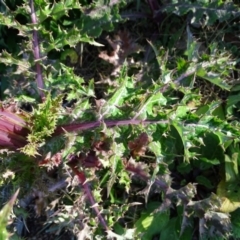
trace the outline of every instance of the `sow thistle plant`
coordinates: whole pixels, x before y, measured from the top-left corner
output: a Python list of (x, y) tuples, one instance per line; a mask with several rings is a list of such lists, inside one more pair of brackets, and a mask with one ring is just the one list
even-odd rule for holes
[[(0, 60), (6, 68), (3, 83), (16, 78), (23, 87), (21, 96), (13, 96), (17, 99), (27, 99), (32, 101), (30, 112), (14, 103), (8, 106), (2, 105), (0, 111), (0, 120), (1, 172), (12, 171), (12, 179), (4, 173), (1, 179), (1, 186), (7, 185), (12, 193), (20, 186), (20, 193), (17, 201), (17, 191), (2, 211), (10, 214), (10, 208), (16, 203), (12, 216), (18, 219), (17, 209), (21, 208), (27, 213), (27, 205), (34, 201), (35, 213), (46, 216), (45, 225), (49, 232), (54, 232), (57, 224), (58, 234), (67, 230), (80, 239), (153, 239), (155, 235), (161, 239), (191, 239), (197, 235), (201, 238), (217, 236), (221, 238), (229, 237), (233, 225), (233, 233), (237, 236), (239, 229), (234, 222), (231, 226), (231, 215), (240, 205), (238, 189), (239, 142), (240, 132), (239, 122), (234, 120), (234, 109), (227, 109), (232, 115), (225, 114), (221, 99), (203, 101), (203, 95), (195, 84), (200, 79), (219, 89), (229, 91), (232, 87), (228, 81), (223, 81), (234, 68), (235, 62), (231, 60), (231, 55), (217, 50), (217, 44), (212, 44), (208, 53), (200, 54), (199, 43), (191, 31), (190, 25), (186, 24), (186, 45), (185, 52), (181, 58), (174, 58), (174, 62), (153, 37), (148, 43), (154, 51), (158, 66), (162, 70), (156, 80), (145, 74), (147, 82), (136, 80), (135, 76), (129, 76), (132, 69), (130, 57), (136, 53), (139, 62), (139, 54), (144, 48), (137, 43), (126, 28), (105, 39), (111, 47), (110, 51), (103, 49), (95, 57), (113, 65), (112, 80), (115, 84), (104, 86), (104, 94), (99, 93), (93, 80), (85, 81), (83, 77), (77, 76), (66, 60), (70, 56), (70, 64), (76, 64), (78, 58), (75, 48), (78, 43), (90, 44), (93, 48), (104, 47), (97, 39), (106, 30), (109, 34), (117, 28), (119, 21), (127, 26), (126, 20), (122, 19), (120, 11), (127, 4), (123, 1), (103, 1), (99, 0), (90, 5), (73, 1), (53, 2), (37, 1), (26, 2), (13, 11), (6, 6), (0, 13), (0, 24), (17, 30), (21, 38), (20, 49), (13, 51), (1, 51)], [(161, 11), (182, 16), (189, 14), (190, 8), (177, 3), (160, 8), (156, 1), (147, 1), (152, 13), (151, 17), (154, 22), (159, 21)], [(1, 214), (2, 237), (8, 238), (6, 217)], [(198, 11), (198, 21), (206, 11), (203, 3), (194, 6)], [(218, 4), (218, 10), (214, 18), (203, 24), (212, 24), (219, 18), (220, 8), (224, 8), (224, 4)], [(19, 15), (24, 16), (28, 24), (17, 21)], [(236, 15), (225, 15), (225, 21)], [(45, 229), (39, 229), (38, 237), (42, 235)], [(20, 231), (21, 236), (20, 225), (16, 225), (15, 232)], [(11, 90), (11, 82), (5, 90)], [(145, 65), (140, 61), (139, 68)], [(26, 223), (29, 219), (22, 217)]]

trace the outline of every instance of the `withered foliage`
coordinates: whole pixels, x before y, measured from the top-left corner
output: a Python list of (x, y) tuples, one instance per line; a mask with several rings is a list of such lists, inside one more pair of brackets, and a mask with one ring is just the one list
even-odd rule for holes
[(108, 152), (110, 150), (111, 144), (111, 140), (107, 137), (105, 133), (101, 132), (100, 135), (101, 133), (100, 139), (96, 140), (92, 143), (92, 149), (96, 150), (97, 151), (104, 152)]
[(77, 155), (72, 155), (69, 162), (68, 161), (68, 165), (74, 168), (78, 167), (76, 166), (81, 166), (85, 168), (99, 168), (101, 165), (101, 163), (96, 155), (96, 152), (92, 150), (91, 149), (88, 153), (84, 153), (82, 152)]
[(44, 166), (49, 168), (47, 169), (55, 168), (53, 167), (57, 167), (61, 164), (62, 160), (62, 157), (60, 152), (57, 153), (53, 155), (52, 156), (50, 152), (45, 156), (45, 158), (40, 161), (39, 161), (38, 165), (40, 166)]
[(130, 36), (130, 33), (126, 30), (122, 31), (120, 31), (115, 35), (113, 39), (110, 39), (108, 36), (106, 39), (113, 50), (109, 53), (106, 51), (101, 51), (99, 55), (99, 57), (108, 62), (114, 66), (114, 71), (113, 69), (112, 75), (116, 75), (119, 73), (120, 69), (126, 59), (129, 64), (131, 64), (131, 60), (127, 60), (127, 57), (132, 54), (135, 53), (142, 51), (142, 47), (135, 42)]
[(145, 133), (141, 133), (138, 138), (137, 138), (133, 141), (129, 141), (128, 146), (131, 152), (131, 156), (134, 157), (141, 156), (145, 154), (149, 141), (149, 139), (147, 133), (143, 132)]

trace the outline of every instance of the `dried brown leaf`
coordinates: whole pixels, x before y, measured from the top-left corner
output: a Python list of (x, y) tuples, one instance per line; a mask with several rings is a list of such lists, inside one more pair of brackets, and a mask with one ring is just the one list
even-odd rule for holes
[(99, 168), (101, 166), (101, 162), (100, 162), (98, 157), (96, 156), (96, 152), (92, 150), (87, 153), (87, 154), (82, 152), (78, 155), (74, 155), (70, 157), (70, 162), (69, 160), (68, 165), (72, 167), (73, 168), (77, 168), (79, 165), (86, 168)]
[(110, 39), (108, 36), (107, 39), (106, 39), (113, 50), (109, 53), (106, 52), (108, 51), (104, 51), (100, 52), (99, 57), (113, 65), (115, 67), (113, 73), (115, 74), (119, 72), (121, 67), (126, 59), (130, 54), (138, 52), (142, 50), (141, 46), (136, 43), (135, 42), (130, 36), (130, 34), (128, 31), (124, 30), (125, 31), (120, 31), (115, 35), (113, 39)]
[(125, 160), (125, 169), (130, 172), (146, 180), (147, 180), (150, 175), (149, 174), (149, 169), (148, 165), (142, 162), (137, 162), (133, 159), (131, 157), (127, 163)]
[(128, 144), (128, 146), (131, 152), (131, 155), (132, 157), (141, 156), (145, 154), (149, 141), (147, 133), (141, 133), (140, 136), (133, 141), (130, 141)]
[(95, 150), (102, 152), (102, 151), (107, 152), (110, 150), (111, 141), (110, 140), (106, 135), (106, 134), (102, 132), (100, 133), (101, 135), (99, 140), (95, 140), (92, 144), (92, 148)]
[(43, 159), (37, 164), (40, 166), (44, 166), (49, 168), (50, 169), (56, 167), (57, 167), (61, 164), (62, 160), (62, 156), (60, 152), (57, 153), (53, 155), (51, 155), (51, 152), (49, 152), (44, 159)]

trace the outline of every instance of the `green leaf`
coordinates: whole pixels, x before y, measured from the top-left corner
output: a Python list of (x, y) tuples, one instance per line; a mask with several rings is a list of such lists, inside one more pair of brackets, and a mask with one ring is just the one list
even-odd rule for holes
[(8, 218), (12, 210), (14, 203), (15, 202), (19, 192), (19, 188), (12, 197), (10, 201), (4, 206), (0, 212), (0, 238), (1, 240), (5, 240), (9, 239), (9, 235), (10, 236), (6, 228), (8, 224)]
[(51, 16), (51, 10), (49, 6), (51, 5), (49, 4), (45, 5), (47, 6), (39, 6), (39, 10), (36, 12), (38, 17), (38, 22), (41, 23), (50, 16)]
[(210, 189), (214, 188), (214, 185), (212, 185), (211, 181), (207, 178), (203, 176), (197, 176), (196, 180), (197, 182), (198, 183)]
[(231, 214), (231, 219), (233, 230), (233, 236), (236, 238), (240, 238), (240, 209), (237, 210)]
[(239, 183), (240, 182), (236, 181), (232, 183), (228, 183), (224, 180), (223, 180), (218, 184), (217, 189), (217, 195), (222, 198), (222, 203), (220, 209), (219, 209), (221, 212), (228, 213), (235, 211), (236, 209), (240, 207), (240, 198)]
[(165, 97), (164, 97), (162, 93), (158, 92), (154, 93), (149, 94), (145, 99), (144, 99), (142, 104), (135, 110), (136, 114), (135, 113), (134, 119), (146, 119), (148, 115), (149, 116), (153, 116), (154, 115), (153, 111), (154, 107), (154, 105), (159, 105), (161, 106), (166, 105), (167, 101)]
[(226, 90), (230, 90), (231, 88), (231, 86), (224, 82), (223, 78), (220, 75), (220, 74), (209, 71), (203, 69), (199, 69), (197, 72), (197, 76), (202, 78), (212, 83), (212, 84), (216, 85), (222, 89)]
[(220, 163), (221, 162), (217, 159), (209, 159), (202, 157), (200, 157), (199, 159), (202, 163), (203, 161), (203, 166), (204, 167), (200, 168), (204, 170), (209, 168), (215, 165), (219, 165)]
[(174, 116), (172, 118), (174, 117), (174, 119), (178, 119), (185, 118), (189, 112), (189, 107), (187, 106), (178, 106), (176, 110), (173, 114)]
[(162, 230), (159, 240), (170, 240), (168, 239), (175, 240), (179, 240), (179, 235), (180, 233), (179, 228), (177, 233), (177, 228), (176, 226), (177, 224), (177, 219), (176, 217), (171, 219), (170, 220), (165, 228)]
[(28, 25), (23, 25), (21, 24), (17, 21), (15, 19), (14, 13), (8, 11), (7, 14), (1, 13), (0, 11), (0, 25), (4, 25), (9, 27), (9, 28), (11, 27), (15, 29), (18, 29), (19, 33), (19, 35), (25, 36), (29, 36), (29, 32), (31, 31), (31, 27), (27, 26)]
[(46, 138), (52, 135), (57, 125), (58, 120), (62, 102), (62, 95), (60, 95), (54, 99), (51, 99), (50, 94), (49, 93), (47, 97), (46, 98), (44, 103), (38, 105), (38, 109), (35, 109), (31, 115), (30, 116), (27, 122), (28, 122), (31, 133), (27, 136), (28, 144), (21, 149), (22, 152), (30, 156), (35, 156), (38, 154), (37, 150), (44, 142), (45, 144), (45, 138)]
[(231, 158), (227, 155), (225, 155), (225, 176), (226, 182), (233, 182), (237, 180), (238, 178), (238, 163), (236, 155)]
[(168, 211), (162, 213), (156, 212), (158, 213), (154, 213), (154, 210), (159, 207), (160, 204), (157, 202), (152, 202), (148, 204), (147, 209), (137, 221), (135, 224), (136, 230), (136, 234), (140, 234), (142, 240), (147, 240), (152, 239), (154, 235), (159, 234), (167, 225), (169, 221), (169, 216), (170, 216)]
[(118, 5), (122, 4), (122, 1), (118, 2), (113, 2), (109, 1), (107, 2), (104, 0), (99, 0), (95, 2), (95, 6), (94, 7), (90, 9), (86, 9), (87, 13), (83, 14), (80, 20), (76, 25), (78, 25), (80, 29), (81, 27), (81, 32), (95, 38), (100, 36), (100, 35), (104, 29), (105, 30), (109, 32), (114, 30), (114, 26), (113, 23), (122, 21), (121, 15), (119, 14), (120, 6)]
[(2, 63), (8, 66), (15, 65), (19, 66), (18, 67), (18, 74), (19, 74), (29, 71), (29, 69), (31, 65), (29, 61), (25, 60), (20, 60), (15, 58), (9, 53), (5, 51), (2, 51), (2, 53), (0, 53), (0, 63)]
[(61, 60), (64, 61), (65, 61), (68, 56), (70, 58), (70, 62), (73, 64), (76, 64), (78, 61), (78, 57), (77, 52), (73, 49), (69, 49), (65, 50), (64, 52), (62, 52), (61, 56)]
[(121, 115), (120, 107), (124, 104), (124, 99), (127, 95), (128, 97), (128, 89), (129, 87), (132, 88), (131, 78), (128, 77), (123, 75), (122, 80), (120, 83), (121, 86), (117, 89), (105, 104), (101, 107), (100, 112), (101, 116), (110, 116), (112, 117), (117, 115)]
[(128, 172), (124, 170), (123, 170), (118, 173), (119, 183), (120, 184), (124, 185), (125, 187), (126, 192), (129, 193), (131, 185), (130, 186), (131, 182), (131, 179)]
[(64, 2), (57, 2), (59, 3), (54, 3), (51, 10), (51, 15), (54, 20), (57, 20), (61, 17), (65, 15), (66, 15), (67, 11), (67, 9)]
[(149, 150), (150, 150), (154, 153), (156, 157), (160, 157), (162, 156), (161, 145), (160, 141), (153, 141), (151, 142), (150, 142), (148, 146)]
[(193, 35), (190, 30), (189, 25), (187, 25), (187, 47), (186, 54), (188, 57), (188, 61), (198, 62), (197, 61), (199, 57), (199, 55), (198, 51), (200, 47), (200, 43), (197, 43), (194, 38)]
[(227, 110), (230, 115), (232, 110), (233, 107), (237, 107), (237, 103), (238, 103), (240, 102), (239, 95), (240, 94), (236, 94), (234, 95), (230, 95), (227, 100)]
[(117, 228), (116, 225), (114, 229), (116, 233), (117, 232), (118, 232), (120, 228), (121, 234), (121, 236), (119, 232), (119, 235), (115, 233), (114, 233), (111, 231), (107, 231), (107, 235), (109, 239), (124, 240), (130, 240), (134, 239), (134, 235), (135, 229), (128, 229), (124, 230), (118, 223)]
[(181, 16), (190, 13), (192, 13), (189, 17), (192, 24), (199, 24), (203, 26), (203, 27), (206, 25), (210, 25), (214, 24), (218, 19), (219, 22), (223, 22), (231, 18), (231, 17), (235, 17), (239, 16), (239, 14), (238, 7), (236, 6), (231, 2), (224, 2), (216, 0), (216, 1), (209, 2), (209, 1), (203, 2), (205, 1), (199, 1), (192, 3), (185, 2), (181, 1), (175, 1), (174, 4), (167, 5), (167, 6), (163, 9), (169, 13), (174, 13)]
[(181, 163), (180, 163), (178, 167), (177, 168), (177, 169), (180, 173), (184, 175), (184, 174), (188, 174), (192, 169), (191, 163), (190, 165), (188, 162), (183, 162)]
[(111, 165), (111, 174), (109, 178), (109, 180), (107, 184), (107, 195), (109, 198), (110, 193), (117, 178), (117, 170), (118, 164), (120, 160), (120, 158), (114, 154), (109, 160)]
[(184, 157), (185, 161), (189, 162), (190, 156), (191, 158), (191, 152), (190, 154), (189, 149), (192, 145), (188, 140), (185, 133), (183, 126), (178, 122), (173, 121), (172, 124), (172, 125), (177, 131), (182, 141), (184, 149)]
[(81, 98), (83, 102), (86, 97), (95, 97), (94, 86), (94, 81), (93, 79), (89, 80), (88, 85), (85, 82), (83, 78), (78, 76), (74, 73), (74, 69), (66, 66), (64, 64), (60, 64), (61, 70), (56, 77), (56, 75), (50, 75), (47, 83), (49, 88), (56, 89), (58, 92), (60, 88), (62, 91), (66, 91), (67, 88), (67, 100), (70, 101), (74, 99), (80, 100)]
[(240, 201), (236, 202), (238, 201), (232, 201), (231, 198), (222, 198), (223, 201), (221, 206), (219, 210), (224, 213), (229, 213), (234, 211), (240, 207)]

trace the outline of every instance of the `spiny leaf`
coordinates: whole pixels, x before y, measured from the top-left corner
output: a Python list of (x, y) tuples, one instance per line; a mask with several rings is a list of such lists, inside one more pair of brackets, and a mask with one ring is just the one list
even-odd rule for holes
[(25, 36), (29, 36), (29, 31), (32, 29), (29, 26), (20, 24), (15, 18), (15, 14), (11, 12), (8, 11), (7, 14), (1, 13), (0, 11), (0, 25), (3, 25), (14, 28), (19, 30), (19, 35)]
[(148, 115), (149, 116), (153, 116), (154, 115), (153, 113), (154, 105), (158, 105), (162, 106), (166, 105), (167, 101), (165, 97), (162, 94), (162, 93), (156, 91), (156, 92), (149, 94), (146, 97), (136, 110), (135, 109), (136, 113), (133, 119), (146, 119)]
[(9, 234), (6, 228), (8, 224), (8, 218), (11, 212), (15, 201), (18, 195), (19, 191), (19, 188), (12, 197), (10, 201), (4, 206), (0, 212), (0, 238), (1, 240), (5, 240), (9, 239)]
[(124, 99), (128, 94), (128, 89), (129, 87), (132, 88), (131, 78), (124, 76), (122, 83), (121, 81), (121, 86), (117, 89), (109, 99), (100, 109), (100, 113), (101, 117), (106, 116), (114, 116), (122, 114), (120, 110), (120, 108), (124, 103)]
[(119, 13), (120, 5), (123, 5), (123, 2), (113, 1), (109, 1), (106, 3), (107, 2), (103, 0), (99, 0), (95, 2), (94, 6), (91, 7), (93, 8), (87, 8), (83, 9), (84, 13), (81, 18), (78, 24), (82, 27), (81, 31), (87, 34), (92, 37), (99, 37), (103, 30), (112, 31), (114, 28), (113, 22), (120, 22), (122, 19)]
[(3, 51), (0, 55), (0, 62), (8, 66), (15, 65), (19, 66), (18, 73), (22, 73), (28, 71), (29, 71), (29, 69), (31, 65), (29, 62), (30, 61), (24, 60), (20, 60), (15, 58), (9, 53), (5, 51)]
[(45, 142), (45, 138), (50, 136), (54, 133), (55, 129), (57, 126), (57, 122), (58, 120), (61, 107), (62, 99), (62, 95), (60, 95), (54, 99), (51, 99), (50, 94), (49, 94), (46, 99), (44, 103), (40, 104), (39, 103), (38, 109), (35, 109), (31, 115), (29, 117), (28, 122), (31, 133), (27, 136), (28, 144), (21, 149), (22, 152), (30, 156), (35, 156), (37, 153), (38, 155), (37, 150), (39, 146)]
[(55, 20), (59, 20), (62, 17), (68, 15), (69, 10), (74, 9), (81, 9), (81, 6), (79, 2), (74, 0), (64, 0), (60, 2), (55, 2), (51, 4), (46, 1), (37, 1), (36, 4), (39, 8), (39, 9), (37, 12), (39, 23), (42, 23), (46, 18), (51, 17)]
[(181, 16), (186, 14), (190, 12), (194, 13), (191, 18), (191, 23), (203, 23), (203, 27), (205, 25), (211, 25), (215, 23), (218, 19), (221, 22), (225, 21), (231, 18), (232, 17), (238, 17), (239, 13), (238, 9), (234, 4), (229, 2), (225, 3), (219, 3), (219, 0), (215, 0), (211, 2), (212, 3), (201, 1), (197, 2), (193, 4), (189, 4), (188, 2), (177, 1), (177, 3), (168, 5), (164, 8), (159, 11), (163, 12), (162, 11), (172, 12), (176, 14)]

